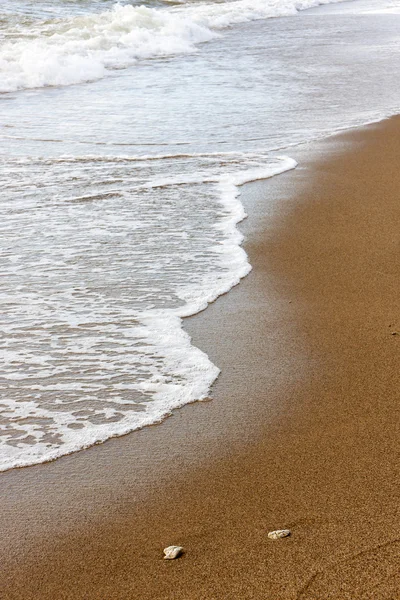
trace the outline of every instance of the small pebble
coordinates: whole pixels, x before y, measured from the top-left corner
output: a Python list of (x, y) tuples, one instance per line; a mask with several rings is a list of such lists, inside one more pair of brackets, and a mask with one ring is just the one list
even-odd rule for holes
[(290, 536), (291, 533), (290, 530), (285, 529), (283, 530), (277, 530), (269, 532), (268, 535), (269, 538), (275, 540)]
[(397, 332), (393, 331), (395, 332), (391, 332), (391, 335), (396, 336), (394, 335), (398, 335)]
[(177, 546), (170, 546), (166, 548), (165, 547), (164, 552), (165, 556), (164, 557), (165, 560), (172, 560), (178, 558), (183, 552), (183, 547)]

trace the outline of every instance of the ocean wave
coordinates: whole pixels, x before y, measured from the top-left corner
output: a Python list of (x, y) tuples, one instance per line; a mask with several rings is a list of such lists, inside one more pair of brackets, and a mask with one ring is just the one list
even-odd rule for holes
[(261, 19), (293, 15), (302, 10), (330, 2), (330, 0), (237, 0), (232, 2), (188, 4), (165, 8), (151, 8), (144, 6), (116, 5), (110, 10), (67, 19), (56, 19), (11, 27), (0, 47), (0, 92), (12, 92), (20, 89), (70, 85), (101, 79), (114, 70), (130, 67), (138, 60), (165, 57), (194, 52), (199, 44), (209, 41), (218, 35), (218, 31), (235, 24)]
[[(73, 172), (78, 181), (72, 181), (70, 163), (54, 162), (48, 178), (48, 159), (5, 161), (11, 185), (18, 173), (18, 190), (5, 192), (0, 230), (5, 243), (4, 272), (0, 295), (4, 307), (3, 324), (5, 333), (3, 381), (0, 387), (3, 396), (0, 471), (51, 460), (164, 419), (173, 409), (206, 397), (219, 371), (204, 352), (193, 346), (187, 333), (182, 328), (182, 318), (197, 313), (240, 281), (251, 270), (237, 225), (245, 216), (238, 186), (256, 179), (272, 177), (297, 166), (291, 158), (227, 153), (218, 155), (194, 155), (186, 157), (125, 157), (126, 162), (104, 164), (102, 158), (83, 156)], [(169, 177), (162, 195), (154, 196), (154, 159)], [(149, 192), (135, 193), (147, 175)], [(187, 175), (194, 171), (198, 174), (194, 182)], [(35, 193), (38, 181), (42, 187), (40, 196)], [(176, 189), (186, 184), (185, 194)]]

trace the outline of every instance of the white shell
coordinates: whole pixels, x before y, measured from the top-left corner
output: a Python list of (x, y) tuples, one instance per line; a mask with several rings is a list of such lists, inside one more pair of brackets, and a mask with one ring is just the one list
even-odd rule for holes
[(290, 536), (291, 533), (290, 530), (285, 529), (283, 530), (278, 530), (272, 531), (268, 533), (268, 538), (275, 540)]
[(170, 546), (164, 549), (164, 555), (165, 553), (164, 559), (168, 560), (172, 560), (175, 559), (181, 555), (183, 551), (183, 547), (177, 546)]

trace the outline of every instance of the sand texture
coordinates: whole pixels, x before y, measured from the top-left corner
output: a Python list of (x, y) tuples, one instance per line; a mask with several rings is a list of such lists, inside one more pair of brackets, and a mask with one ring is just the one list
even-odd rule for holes
[[(385, 600), (400, 599), (400, 467), (400, 117), (333, 138), (315, 147), (292, 152), (301, 164), (296, 171), (248, 187), (243, 197), (250, 217), (243, 226), (252, 272), (243, 283), (186, 324), (194, 340), (223, 371), (210, 401), (186, 407), (162, 424), (46, 465), (1, 474), (1, 599), (8, 600), (118, 599), (153, 600), (290, 600)], [(181, 544), (186, 551), (178, 560), (163, 561), (163, 547)], [(290, 537), (269, 540), (268, 531), (290, 529)]]

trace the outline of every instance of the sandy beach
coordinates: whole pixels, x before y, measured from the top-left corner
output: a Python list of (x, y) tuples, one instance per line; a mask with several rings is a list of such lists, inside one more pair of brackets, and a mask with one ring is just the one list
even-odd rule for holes
[[(292, 151), (300, 166), (295, 171), (245, 187), (242, 199), (250, 216), (241, 228), (246, 236), (245, 248), (254, 270), (242, 283), (203, 312), (185, 322), (194, 342), (223, 370), (209, 402), (196, 403), (178, 411), (163, 423), (48, 464), (1, 473), (1, 596), (4, 600), (119, 599), (245, 600), (249, 599), (394, 600), (400, 598), (399, 470), (400, 320), (399, 310), (400, 252), (400, 117), (383, 122)], [(171, 544), (182, 544), (186, 554), (171, 563), (162, 559), (162, 548)], [(292, 536), (280, 541), (269, 541), (267, 531), (289, 527)]]

